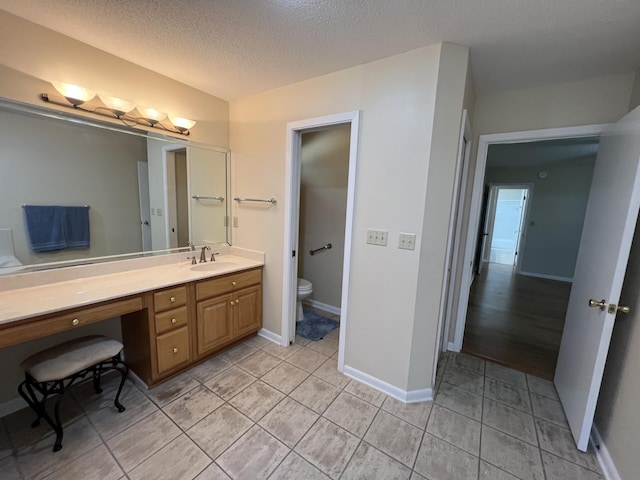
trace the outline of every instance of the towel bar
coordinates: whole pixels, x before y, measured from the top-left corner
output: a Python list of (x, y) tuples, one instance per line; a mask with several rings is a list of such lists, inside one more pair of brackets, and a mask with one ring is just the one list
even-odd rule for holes
[(314, 250), (310, 250), (310, 255), (312, 255), (312, 256), (321, 251), (330, 249), (332, 248), (332, 244), (330, 243), (328, 243), (322, 247), (319, 248)]
[(272, 197), (268, 199), (259, 199), (240, 197), (234, 197), (234, 200), (238, 202), (246, 202), (244, 201), (253, 202), (264, 202), (274, 204), (278, 201), (273, 197)]
[[(22, 204), (21, 207), (24, 208), (28, 206), (30, 204)], [(87, 208), (91, 208), (90, 205), (79, 205), (84, 207)]]
[(192, 198), (198, 200), (211, 200), (224, 201), (224, 196), (209, 196), (193, 195)]

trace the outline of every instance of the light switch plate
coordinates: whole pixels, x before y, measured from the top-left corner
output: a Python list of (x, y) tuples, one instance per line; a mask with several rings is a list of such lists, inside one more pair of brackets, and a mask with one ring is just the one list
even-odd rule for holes
[(369, 244), (381, 246), (387, 246), (387, 240), (388, 232), (383, 230), (378, 230), (368, 229), (367, 234), (366, 243)]
[(415, 245), (416, 235), (409, 233), (399, 233), (399, 239), (398, 248), (400, 249), (415, 250)]

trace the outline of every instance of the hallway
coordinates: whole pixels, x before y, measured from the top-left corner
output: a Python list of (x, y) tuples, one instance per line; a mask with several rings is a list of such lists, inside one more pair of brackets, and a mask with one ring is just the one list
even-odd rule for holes
[(518, 370), (548, 379), (553, 379), (571, 285), (570, 283), (514, 274), (512, 266), (488, 263), (481, 275), (476, 277), (471, 289), (463, 345), (464, 352), (502, 364)]

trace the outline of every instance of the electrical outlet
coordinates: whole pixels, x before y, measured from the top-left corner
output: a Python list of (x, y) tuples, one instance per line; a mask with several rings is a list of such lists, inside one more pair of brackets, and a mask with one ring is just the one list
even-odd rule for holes
[(151, 208), (151, 215), (154, 216), (156, 215), (156, 210), (155, 208)]
[(399, 233), (399, 239), (398, 248), (400, 249), (415, 250), (415, 243), (416, 235), (408, 233)]
[(369, 244), (381, 246), (387, 246), (387, 240), (388, 232), (383, 230), (377, 230), (367, 229), (367, 236), (366, 243)]
[(156, 209), (157, 213), (157, 216), (161, 216), (163, 215), (162, 210), (163, 209), (158, 208)]

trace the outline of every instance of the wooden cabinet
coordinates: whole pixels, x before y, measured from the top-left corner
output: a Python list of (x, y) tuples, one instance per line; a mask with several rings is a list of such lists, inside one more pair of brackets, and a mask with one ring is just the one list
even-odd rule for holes
[(192, 359), (190, 344), (190, 337), (188, 300), (188, 285), (180, 286), (153, 292), (154, 327), (155, 341), (155, 359), (156, 368), (154, 369), (155, 377), (159, 377), (178, 369), (189, 364)]
[(262, 268), (226, 275), (209, 280), (198, 282), (196, 286), (197, 313), (196, 317), (197, 331), (197, 356), (201, 357), (210, 353), (244, 337), (256, 333), (262, 326)]

